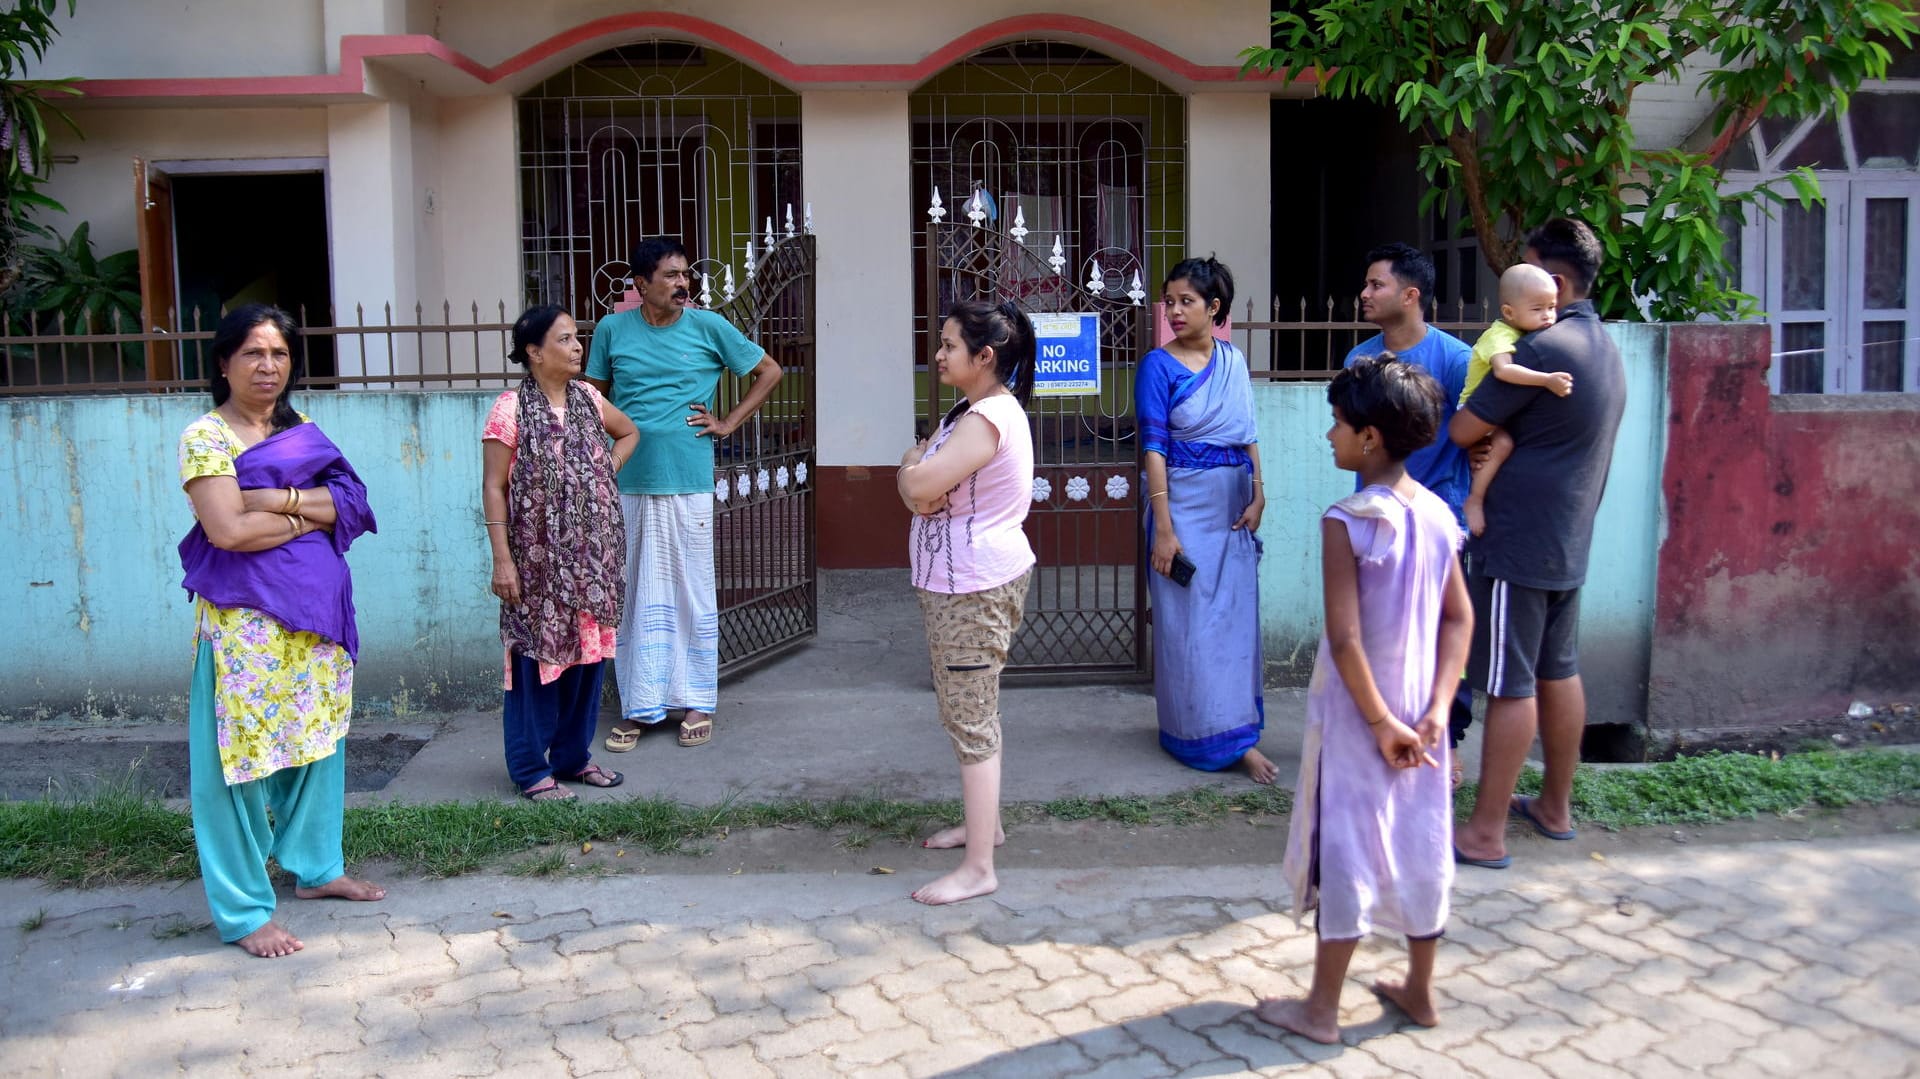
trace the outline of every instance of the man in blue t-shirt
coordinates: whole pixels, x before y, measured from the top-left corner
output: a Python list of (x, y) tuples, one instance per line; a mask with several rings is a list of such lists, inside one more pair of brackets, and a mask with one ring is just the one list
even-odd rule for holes
[[(1440, 430), (1444, 433), (1464, 389), (1472, 348), (1447, 332), (1426, 325), (1423, 309), (1433, 294), (1435, 268), (1429, 256), (1408, 244), (1395, 242), (1368, 251), (1366, 275), (1360, 299), (1361, 317), (1382, 330), (1347, 353), (1344, 366), (1389, 350), (1402, 360), (1423, 367), (1440, 383), (1446, 397)], [(1411, 455), (1405, 463), (1407, 472), (1446, 502), (1464, 526), (1463, 505), (1472, 485), (1468, 459), (1464, 451), (1443, 437)]]
[[(629, 751), (645, 728), (663, 721), (669, 709), (684, 710), (678, 741), (685, 747), (708, 742), (717, 695), (719, 632), (713, 545), (714, 445), (749, 419), (767, 399), (783, 374), (781, 366), (719, 314), (689, 307), (691, 277), (686, 249), (671, 238), (649, 238), (637, 245), (629, 264), (642, 306), (598, 320), (584, 376), (639, 427), (641, 442), (618, 476), (627, 540), (627, 584), (624, 620), (618, 631), (616, 669), (622, 714), (605, 739), (609, 751)], [(753, 379), (739, 403), (723, 418), (710, 411), (722, 372)]]
[[(1445, 436), (1465, 386), (1472, 348), (1447, 332), (1428, 326), (1423, 313), (1434, 287), (1435, 269), (1429, 256), (1408, 244), (1395, 242), (1368, 251), (1366, 275), (1360, 299), (1361, 316), (1382, 330), (1348, 352), (1344, 365), (1391, 350), (1399, 359), (1425, 368), (1442, 385), (1444, 401), (1438, 439), (1410, 455), (1404, 464), (1408, 473), (1447, 503), (1464, 529), (1463, 506), (1472, 486), (1467, 454)], [(1455, 749), (1472, 721), (1472, 690), (1463, 680), (1450, 711), (1450, 740)], [(1452, 782), (1458, 786), (1462, 777), (1457, 758), (1452, 771)]]

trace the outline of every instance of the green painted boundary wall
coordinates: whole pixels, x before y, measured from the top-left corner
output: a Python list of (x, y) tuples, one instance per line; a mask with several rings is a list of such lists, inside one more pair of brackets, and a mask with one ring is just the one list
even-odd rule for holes
[[(1645, 721), (1654, 622), (1658, 548), (1662, 534), (1662, 476), (1666, 445), (1666, 328), (1658, 325), (1608, 324), (1621, 350), (1627, 376), (1628, 401), (1596, 527), (1587, 585), (1581, 593), (1581, 665), (1592, 723), (1640, 723)], [(1306, 685), (1322, 634), (1319, 519), (1324, 509), (1353, 490), (1353, 475), (1335, 468), (1325, 434), (1332, 421), (1323, 382), (1273, 382), (1255, 383), (1256, 412), (1269, 501), (1260, 532), (1265, 547), (1260, 570), (1262, 636), (1269, 685)]]

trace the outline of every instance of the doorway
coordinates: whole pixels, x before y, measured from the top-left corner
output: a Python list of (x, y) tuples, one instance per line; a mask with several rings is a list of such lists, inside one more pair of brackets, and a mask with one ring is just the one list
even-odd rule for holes
[[(212, 330), (224, 310), (255, 302), (275, 304), (292, 313), (303, 328), (332, 325), (328, 232), (324, 172), (316, 171), (203, 173), (188, 170), (183, 163), (157, 166), (169, 174), (173, 206), (173, 228), (179, 328), (184, 331)], [(306, 373), (309, 378), (335, 375), (334, 340), (330, 335), (307, 335), (306, 340)], [(204, 341), (185, 348), (182, 378), (202, 377)]]

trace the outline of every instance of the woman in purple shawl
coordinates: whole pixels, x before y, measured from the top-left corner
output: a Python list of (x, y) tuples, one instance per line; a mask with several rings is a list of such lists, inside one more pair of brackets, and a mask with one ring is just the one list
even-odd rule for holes
[(1278, 769), (1257, 747), (1264, 727), (1257, 570), (1262, 548), (1256, 534), (1266, 507), (1247, 359), (1235, 346), (1212, 335), (1227, 319), (1234, 292), (1230, 271), (1214, 258), (1184, 260), (1171, 268), (1164, 286), (1165, 311), (1174, 339), (1143, 357), (1136, 376), (1135, 401), (1145, 459), (1145, 530), (1149, 553), (1156, 702), (1162, 748), (1192, 768), (1217, 771), (1241, 765), (1256, 783), (1271, 784)]
[(289, 402), (300, 364), (297, 327), (286, 311), (255, 303), (225, 316), (212, 338), (210, 382), (215, 409), (186, 427), (179, 441), (179, 474), (197, 522), (179, 546), (186, 590), (195, 598), (196, 656), (189, 699), (191, 807), (201, 872), (214, 922), (223, 940), (259, 957), (280, 957), (302, 949), (302, 942), (273, 919), (276, 898), (266, 863), (273, 858), (296, 879), (298, 899), (381, 900), (384, 889), (346, 876), (342, 850), (344, 759), (358, 641), (346, 551), (355, 538), (376, 528), (363, 485), (338, 448)]

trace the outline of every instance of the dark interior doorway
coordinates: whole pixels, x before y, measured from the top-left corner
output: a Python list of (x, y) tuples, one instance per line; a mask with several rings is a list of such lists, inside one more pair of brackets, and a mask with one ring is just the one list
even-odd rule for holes
[[(176, 172), (172, 177), (180, 324), (184, 330), (215, 327), (222, 312), (250, 302), (270, 302), (290, 311), (304, 327), (332, 325), (327, 217), (324, 177), (320, 171), (202, 175)], [(305, 367), (310, 377), (336, 374), (332, 337), (308, 336)], [(198, 349), (187, 349), (185, 377), (199, 377)]]

